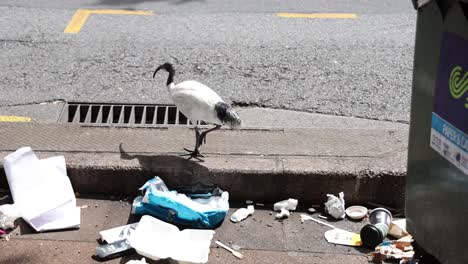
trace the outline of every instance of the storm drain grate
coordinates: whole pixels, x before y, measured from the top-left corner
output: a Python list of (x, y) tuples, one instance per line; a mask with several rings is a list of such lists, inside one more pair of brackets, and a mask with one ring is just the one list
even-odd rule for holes
[[(152, 105), (144, 104), (122, 104), (100, 103), (89, 103), (67, 102), (64, 107), (60, 116), (58, 122), (103, 126), (104, 125), (129, 126), (136, 126), (183, 125), (191, 125), (191, 122), (178, 109), (175, 105), (156, 104)], [(202, 122), (202, 125), (206, 124)]]

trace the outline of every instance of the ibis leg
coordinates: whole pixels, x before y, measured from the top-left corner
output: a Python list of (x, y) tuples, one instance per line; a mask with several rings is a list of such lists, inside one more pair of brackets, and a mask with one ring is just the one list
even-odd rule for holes
[(195, 146), (193, 151), (186, 148), (183, 149), (190, 153), (184, 154), (180, 155), (182, 156), (190, 156), (189, 159), (194, 158), (201, 160), (200, 159), (199, 157), (204, 157), (199, 151), (200, 141), (201, 135), (198, 127), (196, 127), (194, 128), (195, 132)]
[(206, 145), (206, 135), (210, 132), (217, 130), (221, 128), (221, 125), (214, 125), (216, 126), (212, 128), (205, 131), (200, 134), (199, 145), (200, 147), (204, 142)]

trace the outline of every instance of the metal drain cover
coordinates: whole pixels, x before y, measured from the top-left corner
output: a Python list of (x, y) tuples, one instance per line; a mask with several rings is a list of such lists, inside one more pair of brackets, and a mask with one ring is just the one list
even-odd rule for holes
[(124, 104), (102, 103), (91, 103), (67, 102), (64, 107), (59, 117), (58, 122), (63, 123), (69, 123), (100, 126), (169, 126), (167, 125), (182, 126), (191, 125), (191, 123), (178, 109), (175, 105), (157, 104)]

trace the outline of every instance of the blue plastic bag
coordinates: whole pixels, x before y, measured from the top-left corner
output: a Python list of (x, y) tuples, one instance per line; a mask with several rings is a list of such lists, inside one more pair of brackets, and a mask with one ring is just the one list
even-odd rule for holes
[(228, 192), (222, 191), (218, 188), (214, 189), (205, 189), (200, 192), (187, 195), (176, 191), (170, 191), (161, 179), (157, 176), (147, 182), (138, 190), (144, 191), (144, 196), (139, 196), (135, 198), (132, 209), (132, 213), (137, 214), (145, 214), (153, 216), (159, 219), (173, 224), (190, 228), (212, 229), (221, 223), (224, 219), (229, 209), (229, 196)]

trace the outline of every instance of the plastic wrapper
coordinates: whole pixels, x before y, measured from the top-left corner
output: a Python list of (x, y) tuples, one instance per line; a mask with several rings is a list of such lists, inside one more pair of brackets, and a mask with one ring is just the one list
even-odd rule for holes
[(216, 188), (212, 189), (198, 189), (197, 192), (190, 192), (190, 194), (179, 193), (175, 190), (170, 191), (159, 177), (155, 177), (143, 185), (140, 189), (145, 195), (136, 197), (133, 203), (132, 213), (137, 214), (145, 214), (150, 215), (162, 220), (173, 224), (191, 228), (205, 228), (212, 229), (221, 223), (224, 219), (229, 209), (229, 193)]
[(345, 208), (344, 193), (340, 192), (338, 197), (335, 196), (331, 194), (327, 194), (328, 199), (325, 203), (325, 211), (329, 214), (336, 219), (344, 219), (346, 214), (345, 212)]

